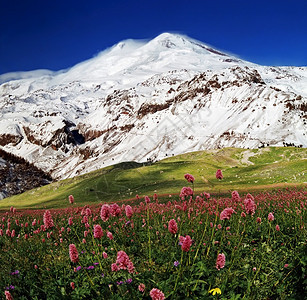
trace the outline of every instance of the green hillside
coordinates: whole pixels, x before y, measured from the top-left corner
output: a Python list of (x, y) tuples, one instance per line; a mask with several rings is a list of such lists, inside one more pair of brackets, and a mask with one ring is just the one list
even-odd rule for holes
[[(227, 192), (234, 189), (244, 191), (290, 185), (299, 185), (307, 183), (307, 149), (290, 147), (286, 148), (272, 147), (252, 150), (232, 148), (196, 152), (170, 157), (150, 165), (146, 164), (131, 162), (122, 163), (101, 169), (88, 174), (50, 184), (0, 201), (0, 210), (12, 206), (19, 208), (60, 208), (69, 206), (68, 195), (73, 194), (77, 205), (93, 204), (104, 202), (112, 202), (136, 197), (136, 193), (140, 196), (157, 194), (161, 195), (178, 194), (183, 186), (191, 185), (184, 179), (184, 173), (191, 173), (195, 178), (195, 191), (200, 192)], [(215, 178), (216, 169), (221, 169), (225, 178), (220, 181)]]

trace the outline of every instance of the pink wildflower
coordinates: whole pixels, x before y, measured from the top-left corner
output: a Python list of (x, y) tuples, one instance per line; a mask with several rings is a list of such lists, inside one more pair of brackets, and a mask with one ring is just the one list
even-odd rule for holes
[(257, 223), (261, 223), (261, 221), (262, 221), (260, 217), (257, 217), (256, 221)]
[(109, 218), (110, 214), (110, 206), (107, 204), (103, 204), (105, 205), (102, 205), (100, 213), (101, 219), (105, 222), (107, 222)]
[(277, 224), (275, 228), (276, 228), (277, 231), (280, 231), (280, 226)]
[(115, 216), (119, 216), (121, 212), (121, 209), (119, 205), (115, 203), (111, 205), (110, 206), (110, 214), (115, 217)]
[(103, 252), (103, 257), (105, 260), (108, 256), (109, 255), (105, 252)]
[(130, 205), (126, 205), (125, 208), (125, 212), (127, 217), (130, 218), (133, 216), (133, 211), (131, 206)]
[(128, 271), (130, 274), (134, 272), (135, 270), (135, 268), (132, 262), (131, 263), (131, 259), (128, 263), (127, 267)]
[(73, 282), (71, 282), (70, 285), (73, 290), (75, 289), (75, 283)]
[(221, 212), (220, 217), (221, 220), (227, 219), (229, 220), (232, 214), (235, 213), (234, 209), (232, 208), (226, 208)]
[(204, 192), (203, 194), (206, 199), (208, 200), (210, 197), (210, 193)]
[(147, 196), (145, 196), (144, 201), (145, 199), (145, 203), (148, 203), (146, 204), (150, 203), (150, 198)]
[(285, 263), (284, 268), (286, 268), (290, 265), (288, 264), (286, 264)]
[(193, 190), (189, 187), (184, 187), (181, 189), (180, 196), (182, 198), (184, 198), (186, 196), (192, 196), (193, 194)]
[(13, 300), (13, 298), (9, 291), (5, 291), (4, 293), (5, 293), (6, 300)]
[(68, 220), (68, 225), (71, 226), (73, 225), (73, 219), (71, 216)]
[(75, 245), (74, 244), (70, 244), (69, 247), (69, 252), (70, 260), (74, 263), (78, 262), (79, 261), (78, 252)]
[(181, 244), (182, 250), (182, 251), (187, 252), (189, 251), (192, 244), (192, 240), (190, 236), (188, 235), (185, 236), (187, 237), (180, 236), (180, 241), (182, 245)]
[(195, 180), (195, 178), (190, 174), (188, 173), (184, 175), (184, 178), (189, 182), (193, 183)]
[(129, 257), (124, 251), (120, 251), (117, 253), (117, 257), (116, 264), (118, 265), (119, 269), (127, 269), (128, 265), (128, 264), (130, 261)]
[(138, 289), (140, 292), (144, 292), (145, 290), (145, 286), (142, 282), (138, 287)]
[(119, 269), (116, 263), (112, 263), (111, 266), (111, 270), (114, 272), (118, 271)]
[(232, 199), (233, 201), (237, 201), (240, 200), (240, 197), (238, 192), (237, 191), (233, 191), (231, 195), (232, 195)]
[(219, 168), (216, 172), (216, 179), (220, 179), (219, 180), (223, 179), (223, 175), (221, 170)]
[(43, 216), (43, 220), (45, 228), (52, 228), (54, 225), (53, 220), (51, 214), (49, 210), (46, 210)]
[(273, 221), (274, 220), (274, 216), (273, 213), (269, 213), (268, 217), (268, 221)]
[(171, 219), (168, 224), (168, 229), (171, 234), (176, 234), (178, 229), (178, 227), (176, 221), (173, 219)]
[(101, 239), (101, 238), (103, 235), (103, 231), (100, 225), (96, 224), (98, 225), (94, 225), (94, 238)]
[(153, 288), (150, 292), (150, 296), (152, 299), (153, 300), (164, 300), (165, 298), (165, 296), (163, 292), (156, 288)]
[(222, 254), (218, 254), (216, 262), (216, 267), (219, 271), (222, 267), (223, 269), (225, 265), (225, 254), (221, 253)]
[(247, 215), (243, 212), (241, 212), (241, 217), (245, 218), (246, 216)]
[(249, 214), (253, 215), (255, 213), (256, 205), (254, 201), (254, 197), (250, 194), (247, 194), (246, 199), (244, 201), (245, 210), (247, 214)]
[(112, 233), (111, 232), (107, 232), (107, 237), (111, 240), (115, 239), (114, 238)]
[(69, 198), (69, 203), (72, 204), (74, 203), (74, 199), (73, 195), (69, 195), (68, 200)]

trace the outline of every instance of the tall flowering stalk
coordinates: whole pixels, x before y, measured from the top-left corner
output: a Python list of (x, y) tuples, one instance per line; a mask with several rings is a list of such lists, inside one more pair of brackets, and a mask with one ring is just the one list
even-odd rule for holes
[(188, 182), (192, 183), (193, 193), (194, 191), (194, 183), (195, 179), (194, 176), (188, 173), (184, 175), (184, 177)]
[(148, 253), (149, 258), (149, 262), (150, 264), (152, 263), (151, 252), (151, 241), (149, 221), (150, 220), (149, 215), (149, 202), (147, 202), (147, 227), (148, 243), (148, 249), (149, 255)]
[(68, 200), (69, 198), (69, 203), (72, 204), (74, 204), (74, 196), (73, 195), (69, 195)]
[(54, 225), (54, 224), (51, 214), (49, 210), (46, 210), (43, 216), (43, 220), (45, 228), (47, 228), (48, 229), (53, 227)]
[(171, 234), (175, 235), (177, 233), (178, 229), (177, 222), (173, 219), (171, 219), (168, 224), (168, 229)]
[(79, 261), (79, 257), (77, 249), (75, 245), (74, 244), (70, 244), (69, 247), (69, 253), (70, 259), (73, 263), (77, 263)]

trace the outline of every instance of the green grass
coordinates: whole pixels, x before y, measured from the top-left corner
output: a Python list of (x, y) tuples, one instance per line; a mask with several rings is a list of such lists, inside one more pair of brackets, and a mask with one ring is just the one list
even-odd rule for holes
[[(31, 190), (19, 195), (13, 196), (0, 201), (0, 209), (6, 209), (12, 206), (19, 208), (61, 208), (69, 206), (68, 195), (73, 194), (78, 206), (94, 204), (104, 202), (112, 202), (134, 198), (136, 194), (140, 196), (157, 194), (159, 195), (178, 194), (183, 186), (189, 185), (183, 177), (185, 173), (191, 173), (195, 178), (195, 191), (200, 192), (206, 191), (212, 193), (226, 192), (232, 190), (243, 191), (290, 185), (299, 185), (307, 182), (307, 149), (290, 147), (286, 148), (271, 147), (267, 148), (249, 150), (245, 149), (229, 148), (189, 153), (168, 158), (151, 165), (132, 162), (127, 162), (108, 167), (77, 177), (53, 183), (49, 185)], [(224, 178), (221, 182), (215, 178), (216, 169), (222, 169)]]

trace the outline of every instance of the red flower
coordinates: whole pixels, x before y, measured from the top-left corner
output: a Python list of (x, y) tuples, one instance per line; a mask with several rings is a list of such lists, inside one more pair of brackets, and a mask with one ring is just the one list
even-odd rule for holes
[(78, 262), (79, 261), (78, 252), (75, 245), (74, 244), (70, 244), (69, 247), (69, 252), (70, 260), (74, 263)]
[(130, 205), (126, 205), (125, 208), (125, 212), (127, 217), (130, 218), (133, 216), (133, 211), (131, 206)]
[(237, 191), (233, 191), (231, 195), (232, 195), (232, 199), (233, 201), (237, 201), (240, 200), (240, 197), (238, 192)]
[(138, 289), (140, 292), (144, 292), (145, 290), (145, 286), (142, 282), (138, 287)]
[(117, 254), (117, 258), (116, 263), (111, 265), (112, 271), (116, 271), (120, 269), (126, 270), (127, 268), (129, 273), (133, 273), (135, 269), (133, 264), (128, 255), (123, 251), (119, 251)]
[(216, 171), (216, 178), (220, 180), (223, 179), (222, 171), (219, 169)]
[(253, 215), (255, 213), (256, 205), (254, 201), (254, 197), (250, 194), (247, 194), (246, 199), (244, 201), (245, 210), (247, 214), (249, 214)]
[(171, 234), (176, 234), (178, 229), (178, 227), (176, 221), (173, 219), (171, 219), (168, 224), (168, 229)]
[(274, 216), (273, 213), (269, 213), (268, 218), (269, 221), (273, 221), (274, 220)]
[(74, 199), (73, 195), (69, 195), (68, 200), (69, 198), (69, 203), (72, 204), (74, 203)]
[(105, 222), (107, 222), (109, 218), (110, 214), (110, 206), (107, 204), (103, 204), (105, 205), (102, 205), (100, 213), (101, 219)]
[(13, 298), (9, 291), (5, 291), (5, 294), (6, 300), (13, 300)]
[(54, 225), (53, 220), (51, 214), (49, 210), (46, 210), (43, 216), (43, 220), (45, 228), (52, 228)]
[(152, 299), (153, 300), (164, 300), (165, 298), (165, 296), (163, 292), (156, 288), (154, 288), (150, 291), (150, 295)]
[(94, 238), (101, 239), (101, 238), (103, 235), (103, 231), (100, 225), (94, 225)]
[(111, 240), (115, 239), (114, 238), (112, 233), (111, 232), (107, 232), (107, 237)]
[(188, 173), (184, 175), (184, 178), (189, 182), (193, 183), (195, 180), (195, 178), (190, 174)]
[(115, 216), (119, 216), (121, 212), (121, 209), (118, 204), (114, 203), (115, 204), (110, 205), (110, 214), (115, 217)]
[(216, 261), (216, 267), (219, 271), (222, 267), (223, 269), (225, 265), (225, 254), (221, 253), (220, 255), (219, 253)]
[(235, 213), (234, 209), (232, 208), (226, 208), (221, 212), (220, 217), (221, 220), (227, 219), (229, 220), (232, 214)]
[(193, 190), (189, 187), (183, 187), (181, 190), (180, 197), (183, 198), (186, 196), (190, 196), (193, 195)]
[(189, 251), (192, 244), (192, 240), (190, 236), (188, 235), (185, 236), (187, 237), (180, 236), (180, 240), (182, 249), (182, 251), (187, 252)]

